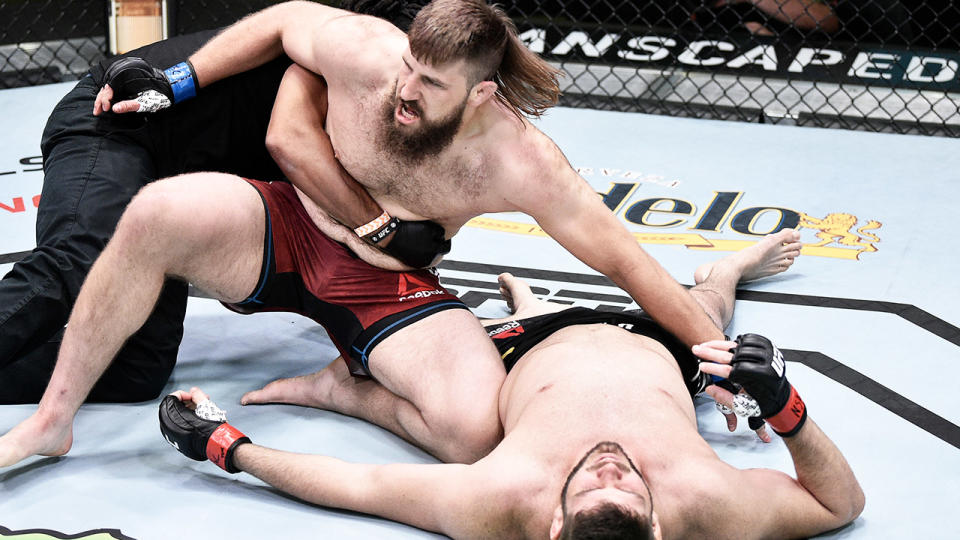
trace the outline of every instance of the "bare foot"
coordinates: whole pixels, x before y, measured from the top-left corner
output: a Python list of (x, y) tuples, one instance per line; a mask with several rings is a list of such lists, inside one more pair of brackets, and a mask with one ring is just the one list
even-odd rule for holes
[(289, 378), (275, 380), (259, 390), (250, 391), (243, 395), (240, 401), (241, 405), (276, 403), (292, 404), (322, 409), (331, 409), (332, 394), (335, 389), (352, 378), (346, 365), (339, 357), (320, 371), (305, 375)]
[(532, 292), (527, 284), (519, 280), (509, 273), (503, 273), (498, 276), (499, 287), (499, 291), (506, 303), (511, 313), (516, 313), (525, 298), (525, 293), (532, 296)]
[(567, 307), (538, 299), (532, 292), (528, 284), (509, 273), (504, 273), (497, 276), (500, 285), (499, 292), (506, 302), (510, 311), (516, 316), (510, 318), (525, 318), (563, 310)]
[(34, 413), (0, 438), (0, 467), (7, 467), (15, 464), (33, 455), (54, 456), (60, 456), (66, 454), (72, 446), (72, 420), (63, 427), (42, 418), (38, 414)]
[(793, 229), (785, 229), (776, 233), (768, 235), (755, 244), (725, 257), (717, 261), (702, 265), (695, 271), (694, 278), (696, 284), (704, 283), (713, 271), (721, 269), (734, 272), (739, 276), (737, 281), (742, 282), (754, 280), (773, 275), (786, 271), (801, 253), (800, 233)]

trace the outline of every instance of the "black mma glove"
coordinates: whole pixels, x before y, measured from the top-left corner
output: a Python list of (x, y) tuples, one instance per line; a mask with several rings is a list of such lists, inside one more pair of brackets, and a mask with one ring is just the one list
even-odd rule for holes
[(777, 434), (787, 438), (797, 433), (805, 422), (807, 415), (805, 405), (796, 391), (787, 380), (785, 374), (785, 364), (782, 353), (765, 337), (755, 334), (746, 334), (737, 337), (737, 347), (732, 351), (734, 355), (731, 361), (732, 370), (729, 377), (730, 381), (742, 387), (759, 405), (762, 416)]
[(443, 227), (432, 221), (407, 221), (399, 220), (390, 243), (383, 248), (384, 251), (411, 267), (422, 268), (429, 266), (436, 257), (449, 253), (451, 246), (451, 241), (445, 238), (445, 231)]
[(233, 454), (239, 445), (251, 442), (249, 438), (232, 426), (223, 421), (206, 420), (190, 409), (176, 396), (168, 395), (162, 400), (159, 411), (160, 429), (165, 439), (185, 456), (197, 461), (209, 460), (228, 472), (235, 473), (241, 471), (233, 464)]
[(198, 84), (195, 70), (189, 61), (182, 62), (163, 71), (157, 69), (139, 57), (126, 57), (112, 64), (106, 72), (104, 82), (110, 85), (114, 92), (114, 101), (134, 99), (140, 103), (139, 112), (155, 112), (195, 96)]
[[(361, 237), (407, 265), (416, 268), (423, 268), (429, 266), (436, 257), (448, 253), (451, 248), (451, 242), (445, 238), (445, 229), (437, 223), (428, 220), (408, 221), (400, 220), (391, 216), (386, 223), (376, 230)], [(393, 233), (390, 243), (381, 247), (380, 242)]]

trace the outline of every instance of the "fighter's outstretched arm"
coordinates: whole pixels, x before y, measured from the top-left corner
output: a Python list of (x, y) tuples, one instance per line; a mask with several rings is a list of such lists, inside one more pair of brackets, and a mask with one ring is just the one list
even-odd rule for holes
[[(289, 494), (308, 502), (375, 515), (457, 538), (476, 536), (469, 532), (474, 526), (469, 503), (473, 499), (464, 487), (484, 484), (478, 479), (469, 479), (470, 466), (459, 464), (397, 464), (375, 465), (351, 463), (327, 456), (298, 454), (266, 448), (252, 444), (244, 444), (237, 448), (233, 458), (238, 468)], [(477, 512), (481, 510), (479, 503), (472, 511)]]
[(790, 452), (797, 475), (796, 480), (781, 472), (768, 469), (753, 469), (734, 473), (735, 478), (722, 479), (718, 484), (743, 486), (724, 503), (723, 513), (739, 515), (738, 522), (751, 522), (751, 537), (774, 537), (795, 538), (812, 536), (850, 523), (862, 512), (865, 502), (864, 494), (850, 466), (838, 448), (807, 415), (806, 406), (786, 378), (786, 365), (780, 352), (766, 338), (749, 333), (732, 342), (721, 341), (706, 343), (693, 350), (705, 362), (701, 363), (701, 371), (728, 378), (740, 385), (757, 400), (763, 417), (783, 439)]
[(546, 139), (530, 149), (528, 155), (537, 157), (528, 162), (524, 174), (529, 180), (529, 189), (511, 194), (520, 210), (533, 217), (546, 232), (577, 258), (608, 277), (624, 290), (661, 325), (689, 346), (709, 340), (722, 339), (722, 334), (691, 295), (652, 257), (646, 252), (606, 206), (595, 192), (572, 168), (557, 146)]
[(250, 439), (226, 421), (225, 412), (216, 407), (201, 389), (194, 387), (189, 392), (177, 391), (161, 400), (159, 417), (161, 432), (171, 445), (186, 456), (199, 461), (209, 460), (231, 473), (246, 472), (285, 492), (312, 503), (376, 515), (458, 538), (477, 537), (478, 522), (482, 523), (487, 511), (496, 505), (484, 500), (497, 497), (483, 491), (493, 483), (488, 474), (476, 465), (450, 464), (395, 464), (379, 465), (352, 463), (328, 456), (300, 454), (271, 449), (253, 444)]
[(404, 39), (404, 34), (389, 22), (375, 17), (366, 17), (313, 2), (293, 1), (276, 5), (248, 16), (218, 34), (182, 63), (172, 66), (151, 66), (138, 58), (127, 58), (114, 63), (106, 74), (106, 85), (97, 96), (94, 111), (95, 116), (107, 110), (116, 113), (155, 112), (194, 96), (203, 88), (229, 76), (255, 68), (285, 53), (297, 63), (318, 74), (335, 74), (340, 78), (348, 78), (358, 72), (353, 66), (365, 63), (366, 59), (383, 57), (378, 45), (384, 43), (364, 38), (389, 35), (388, 41), (397, 46), (395, 41)]

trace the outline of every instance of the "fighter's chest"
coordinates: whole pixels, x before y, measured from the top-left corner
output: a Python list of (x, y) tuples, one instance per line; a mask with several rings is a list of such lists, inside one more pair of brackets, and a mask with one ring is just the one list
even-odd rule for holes
[(373, 196), (382, 202), (389, 199), (425, 217), (440, 217), (458, 214), (477, 207), (482, 198), (491, 176), (491, 167), (479, 149), (452, 147), (433, 157), (418, 160), (413, 156), (404, 156), (386, 144), (381, 134), (383, 125), (386, 120), (382, 106), (360, 101), (339, 109), (331, 103), (327, 121), (327, 130), (337, 158), (347, 172), (370, 191)]

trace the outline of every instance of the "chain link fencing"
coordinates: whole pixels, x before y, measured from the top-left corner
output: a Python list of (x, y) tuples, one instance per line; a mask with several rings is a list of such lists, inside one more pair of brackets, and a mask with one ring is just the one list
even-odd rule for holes
[(102, 0), (0, 0), (0, 83), (0, 88), (6, 88), (73, 80), (86, 71), (91, 63), (103, 59), (105, 48), (106, 22), (106, 3)]
[(923, 0), (910, 3), (893, 0), (659, 0), (644, 2), (551, 0), (504, 2), (527, 46), (561, 66), (567, 74), (564, 84), (564, 105), (661, 113), (696, 117), (885, 131), (960, 136), (960, 6), (952, 0)]
[[(562, 105), (757, 122), (781, 123), (960, 137), (960, 2), (951, 0), (700, 0), (598, 0), (500, 1), (514, 20), (525, 44), (564, 70)], [(0, 88), (73, 80), (106, 54), (106, 16), (109, 3), (101, 0), (0, 0)], [(267, 0), (171, 0), (168, 4), (168, 32), (173, 35), (228, 25), (247, 14), (278, 2)]]

